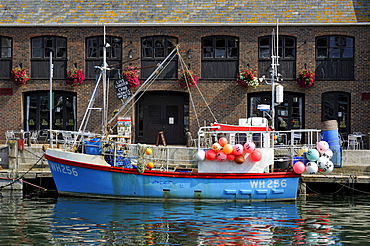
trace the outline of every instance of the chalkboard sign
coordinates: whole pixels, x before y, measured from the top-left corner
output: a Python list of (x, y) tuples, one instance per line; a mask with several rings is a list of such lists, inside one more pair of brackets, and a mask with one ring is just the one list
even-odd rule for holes
[(124, 78), (122, 78), (115, 81), (114, 84), (116, 90), (117, 96), (120, 99), (124, 99), (130, 96), (131, 96), (131, 92), (129, 88), (128, 81)]

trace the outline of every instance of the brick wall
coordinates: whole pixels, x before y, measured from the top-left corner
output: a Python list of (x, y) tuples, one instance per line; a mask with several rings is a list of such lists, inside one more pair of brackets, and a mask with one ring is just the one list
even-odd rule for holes
[[(315, 69), (315, 37), (329, 34), (355, 36), (355, 81), (316, 81), (314, 87), (306, 89), (299, 88), (294, 81), (283, 81), (284, 91), (296, 92), (305, 94), (305, 128), (318, 128), (321, 120), (321, 99), (322, 93), (332, 91), (339, 91), (351, 93), (351, 131), (370, 132), (369, 115), (370, 101), (361, 100), (362, 93), (370, 91), (369, 81), (370, 49), (368, 43), (370, 39), (370, 26), (283, 26), (279, 28), (280, 35), (294, 35), (297, 39), (297, 71), (303, 68)], [(115, 35), (123, 38), (122, 51), (124, 65), (140, 66), (139, 56), (141, 52), (140, 45), (141, 37), (155, 35), (166, 35), (178, 37), (181, 53), (186, 62), (191, 65), (191, 69), (200, 77), (201, 57), (201, 38), (210, 35), (230, 35), (239, 37), (240, 45), (240, 68), (246, 68), (248, 63), (250, 68), (258, 69), (258, 37), (272, 34), (273, 26), (203, 27), (172, 27), (168, 26), (152, 27), (137, 27), (107, 27), (107, 35)], [(67, 37), (67, 45), (68, 67), (77, 62), (79, 68), (84, 68), (85, 60), (85, 38), (103, 34), (103, 27), (38, 27), (0, 28), (0, 35), (13, 37), (13, 67), (21, 62), (25, 68), (30, 69), (31, 45), (30, 38), (43, 35), (56, 35)], [(236, 80), (204, 80), (200, 78), (199, 86), (218, 121), (237, 125), (239, 117), (246, 117), (246, 97), (249, 92), (271, 91), (271, 85), (262, 85), (255, 89), (246, 89), (238, 86)], [(0, 88), (13, 88), (15, 94), (11, 96), (0, 96), (0, 116), (2, 120), (0, 127), (0, 142), (5, 142), (5, 131), (9, 129), (23, 129), (23, 92), (49, 89), (49, 80), (37, 80), (31, 79), (26, 86), (16, 86), (8, 80), (0, 80)], [(78, 122), (82, 119), (91, 92), (95, 84), (93, 80), (87, 80), (82, 86), (72, 87), (65, 85), (64, 80), (54, 80), (52, 89), (59, 90), (76, 91), (78, 95)], [(197, 105), (197, 111), (201, 124), (205, 122), (208, 124), (214, 121), (200, 95), (192, 88), (194, 92), (193, 98)], [(186, 91), (178, 86), (177, 80), (162, 81), (151, 88), (155, 90)], [(110, 113), (121, 105), (115, 94), (113, 87), (110, 93)], [(191, 130), (195, 136), (197, 128), (194, 116), (191, 109)], [(101, 115), (95, 112), (92, 117), (94, 124), (99, 125), (101, 121)], [(127, 59), (129, 50), (133, 50), (133, 59)], [(190, 59), (185, 55), (188, 49), (192, 50)], [(98, 126), (95, 130), (99, 130)]]

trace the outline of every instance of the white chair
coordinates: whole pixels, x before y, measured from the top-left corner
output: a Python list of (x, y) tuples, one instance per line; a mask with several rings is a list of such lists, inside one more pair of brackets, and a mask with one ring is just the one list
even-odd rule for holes
[(38, 144), (39, 143), (38, 140), (39, 135), (40, 131), (36, 130), (32, 132), (31, 131), (30, 137), (29, 139), (30, 143)]
[(357, 136), (352, 134), (349, 134), (348, 137), (348, 144), (347, 149), (355, 149), (353, 150), (359, 149), (359, 142), (357, 140)]
[(353, 135), (355, 135), (357, 139), (358, 144), (359, 142), (359, 147), (362, 149), (364, 149), (364, 144), (362, 136), (362, 133), (360, 132), (354, 132)]
[(6, 139), (6, 143), (4, 144), (8, 144), (8, 143), (10, 139), (15, 138), (15, 136), (14, 131), (10, 130), (9, 130), (5, 132)]

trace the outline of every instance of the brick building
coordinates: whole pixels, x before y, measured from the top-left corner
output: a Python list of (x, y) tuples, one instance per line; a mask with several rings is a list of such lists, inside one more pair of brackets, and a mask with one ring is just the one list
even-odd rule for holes
[[(308, 128), (319, 128), (321, 121), (336, 119), (342, 136), (352, 132), (370, 133), (369, 115), (370, 97), (369, 79), (370, 75), (370, 5), (368, 0), (337, 1), (331, 0), (266, 1), (133, 1), (127, 2), (98, 0), (92, 1), (30, 0), (14, 1), (8, 0), (0, 2), (2, 17), (0, 21), (1, 54), (0, 61), (0, 115), (2, 122), (0, 129), (0, 142), (5, 142), (5, 131), (23, 129), (28, 131), (49, 129), (49, 117), (50, 51), (54, 65), (53, 74), (53, 129), (75, 130), (82, 120), (91, 92), (95, 86), (96, 66), (101, 64), (104, 27), (107, 41), (111, 46), (107, 52), (108, 64), (123, 71), (127, 66), (139, 67), (142, 83), (175, 45), (179, 44), (181, 57), (190, 68), (199, 78), (200, 95), (195, 88), (190, 88), (193, 93), (189, 95), (188, 90), (180, 87), (178, 81), (181, 71), (178, 58), (171, 62), (168, 69), (158, 78), (153, 86), (138, 99), (138, 103), (122, 116), (131, 117), (133, 124), (133, 141), (138, 142), (154, 143), (158, 131), (165, 129), (167, 141), (171, 144), (185, 144), (185, 132), (190, 131), (194, 136), (199, 126), (216, 121), (238, 125), (238, 119), (262, 114), (256, 109), (259, 103), (271, 104), (271, 86), (263, 82), (256, 88), (245, 88), (238, 85), (237, 77), (244, 68), (257, 70), (259, 76), (270, 76), (271, 53), (274, 47), (274, 31), (279, 33), (279, 72), (283, 75), (284, 101), (275, 107), (275, 126), (277, 130)], [(66, 84), (67, 69), (73, 68), (83, 69), (86, 79), (82, 85), (72, 86)], [(306, 88), (299, 87), (296, 81), (298, 74), (304, 69), (311, 69), (316, 75), (314, 86)], [(25, 68), (30, 78), (26, 85), (16, 85), (10, 80), (12, 68)], [(110, 92), (109, 109), (111, 113), (122, 104), (112, 87)], [(93, 124), (89, 125), (89, 130), (100, 130), (101, 112), (94, 111), (91, 117)], [(117, 80), (117, 69), (110, 73), (111, 81)]]

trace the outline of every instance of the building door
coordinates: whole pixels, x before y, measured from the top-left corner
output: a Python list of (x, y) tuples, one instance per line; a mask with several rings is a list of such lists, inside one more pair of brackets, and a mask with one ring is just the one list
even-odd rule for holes
[[(31, 92), (24, 93), (24, 119), (25, 129), (28, 131), (40, 130), (42, 131), (50, 129), (50, 116), (49, 95), (49, 91), (35, 91)], [(52, 118), (52, 129), (59, 130), (76, 130), (76, 93), (72, 92), (58, 91), (53, 91)]]
[(333, 120), (338, 120), (338, 128), (343, 137), (347, 136), (350, 131), (350, 94), (343, 92), (328, 92), (322, 94), (322, 121)]
[(135, 139), (137, 143), (155, 144), (158, 136), (158, 132), (163, 131), (167, 144), (180, 144), (182, 145), (186, 143), (185, 134), (185, 129), (188, 127), (184, 121), (188, 106), (188, 97), (186, 93), (181, 93), (161, 91), (157, 91), (155, 92), (145, 92), (140, 98), (136, 105)]

